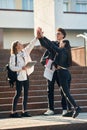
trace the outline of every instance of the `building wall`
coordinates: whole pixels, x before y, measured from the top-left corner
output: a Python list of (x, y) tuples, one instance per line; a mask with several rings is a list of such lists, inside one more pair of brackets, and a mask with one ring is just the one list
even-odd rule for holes
[(22, 9), (22, 0), (15, 0), (15, 8), (18, 9)]
[(33, 12), (18, 11), (8, 11), (0, 10), (0, 27), (3, 28), (24, 28), (28, 29), (26, 28), (30, 29), (34, 28), (34, 16)]
[[(55, 33), (57, 28), (59, 27), (64, 28), (67, 32), (67, 37), (71, 42), (71, 46), (83, 46), (84, 44), (84, 39), (82, 38), (77, 38), (76, 35), (82, 33), (87, 32), (87, 19), (86, 15), (87, 15), (86, 13), (82, 14), (84, 13), (79, 14), (81, 13), (75, 13), (74, 10), (75, 12), (75, 7), (76, 1), (73, 2), (73, 0), (69, 0), (69, 11), (73, 11), (71, 12), (64, 12), (63, 9), (63, 4), (64, 0), (49, 0), (43, 1), (39, 0), (35, 0), (34, 5), (34, 22), (35, 28), (38, 26), (42, 27), (45, 35), (52, 40), (56, 39)], [(48, 12), (46, 11), (49, 10)]]
[(67, 35), (66, 39), (69, 39), (70, 42), (72, 47), (84, 46), (85, 42), (83, 38), (79, 37), (77, 37), (78, 34), (82, 34), (86, 31), (84, 30), (66, 30)]
[[(76, 29), (81, 30), (82, 29), (83, 30), (87, 30), (87, 22), (84, 21), (87, 21), (87, 12), (83, 13), (81, 13), (73, 12), (73, 10), (72, 8), (70, 13), (70, 11), (66, 12), (63, 11), (63, 0), (55, 0), (55, 9), (54, 7), (55, 11), (55, 27), (58, 28), (56, 27), (61, 26), (66, 29), (71, 29), (69, 30), (73, 29), (71, 30), (78, 30)], [(72, 0), (70, 1), (73, 2)]]
[[(9, 8), (7, 9), (6, 7), (6, 10), (2, 8), (1, 7), (0, 14), (0, 29), (1, 27), (0, 32), (0, 48), (2, 48), (9, 49), (11, 44), (12, 41), (13, 43), (13, 41), (18, 39), (20, 41), (26, 42), (32, 40), (33, 36), (34, 38), (34, 32), (33, 34), (34, 28), (34, 15), (33, 17), (34, 13), (32, 11), (26, 10), (28, 11), (23, 11), (22, 8), (22, 0), (15, 0), (13, 1), (14, 7), (14, 9), (13, 10)], [(9, 7), (8, 4), (7, 2), (7, 6)]]
[[(2, 38), (1, 38), (3, 42), (3, 46), (6, 50), (6, 48), (9, 49), (11, 45), (12, 42), (16, 40), (18, 40), (24, 43), (28, 42), (34, 38), (34, 29), (4, 29), (3, 32)], [(85, 31), (85, 30), (83, 31), (79, 30), (81, 31), (75, 30), (66, 30), (67, 35), (66, 38), (67, 39), (69, 40), (72, 47), (84, 46), (85, 41), (84, 40), (84, 39), (80, 37), (78, 39), (76, 36), (81, 33), (83, 34)], [(40, 45), (39, 42), (35, 45)], [(54, 40), (52, 38), (49, 39)], [(56, 36), (55, 39), (56, 41)]]
[(53, 0), (34, 0), (34, 29), (37, 30), (35, 29), (39, 26), (43, 28), (44, 33), (48, 38), (55, 39), (55, 16), (54, 9), (55, 5), (54, 7), (55, 1)]
[(22, 43), (26, 43), (31, 41), (34, 37), (33, 33), (33, 29), (30, 30), (26, 29), (28, 30), (24, 29), (4, 29), (3, 34), (4, 32), (4, 40), (3, 38), (4, 44), (4, 48), (10, 49), (9, 48), (11, 47), (11, 43), (14, 41), (18, 40), (19, 41)]
[[(12, 10), (0, 10), (0, 48), (10, 48), (10, 46), (11, 42), (17, 39), (22, 40), (24, 43), (29, 37), (30, 34), (30, 39), (32, 39), (35, 33), (37, 27), (39, 26), (43, 28), (44, 34), (46, 36), (52, 40), (55, 40), (56, 38), (55, 33), (57, 28), (60, 27), (64, 28), (67, 32), (67, 39), (69, 39), (71, 43), (71, 46), (83, 46), (84, 44), (84, 39), (82, 38), (77, 38), (76, 35), (82, 33), (87, 32), (87, 13), (75, 13), (75, 5), (77, 0), (38, 0), (34, 0), (34, 12), (27, 10), (29, 11), (25, 11), (21, 10), (22, 8), (22, 0), (14, 0), (15, 4), (15, 9), (18, 9), (14, 11)], [(63, 9), (63, 2), (65, 1), (69, 1), (69, 8), (68, 12), (64, 12)], [(83, 0), (78, 0), (78, 1), (82, 1)], [(19, 12), (18, 10), (19, 8)], [(84, 0), (85, 1), (87, 0)], [(71, 11), (73, 12), (70, 12)]]
[(0, 29), (0, 48), (3, 48), (3, 29)]

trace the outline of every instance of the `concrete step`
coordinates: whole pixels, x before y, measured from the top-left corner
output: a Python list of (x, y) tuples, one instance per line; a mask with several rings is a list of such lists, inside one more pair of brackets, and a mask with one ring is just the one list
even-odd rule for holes
[[(41, 84), (42, 85), (43, 84), (47, 84), (47, 82), (45, 78), (40, 76), (37, 77), (39, 77), (38, 80), (36, 76), (32, 76), (35, 78), (29, 77), (30, 81), (31, 86), (32, 85), (35, 84), (33, 85), (37, 84), (37, 85)], [(83, 84), (83, 85), (87, 84), (87, 78), (84, 78), (84, 77), (80, 79), (81, 78), (76, 78), (74, 77), (71, 82), (71, 86), (72, 84), (76, 84), (77, 82), (77, 86), (79, 84)], [(8, 82), (5, 78), (7, 77), (2, 76), (4, 77), (0, 77), (0, 85), (5, 86), (9, 86)], [(46, 86), (47, 86), (48, 85), (46, 85)]]
[[(34, 110), (32, 109), (46, 109), (48, 104), (47, 105), (47, 101), (43, 102), (42, 101), (40, 102), (28, 102), (27, 107), (28, 111), (30, 109)], [(0, 111), (8, 111), (6, 110), (11, 111), (12, 105), (13, 104), (3, 104), (1, 105), (0, 106)], [(85, 106), (87, 106), (87, 100), (75, 100), (79, 106), (80, 106), (84, 109)], [(54, 107), (57, 108), (61, 107), (61, 102), (59, 101), (55, 101)], [(21, 110), (22, 108), (22, 104), (23, 103), (19, 102), (18, 101), (17, 110)]]
[[(42, 95), (40, 96), (29, 96), (28, 98), (28, 102), (43, 102), (41, 101), (46, 102), (47, 100), (47, 95), (43, 95), (45, 96)], [(0, 104), (11, 104), (12, 102), (13, 96), (9, 96), (11, 97), (4, 97), (0, 98)], [(86, 101), (87, 100), (87, 96), (85, 92), (85, 95), (84, 93), (82, 94), (72, 94), (72, 96), (73, 96), (75, 100), (85, 100)], [(56, 102), (57, 101), (61, 101), (61, 95), (60, 94), (58, 95), (55, 94), (54, 98)], [(22, 97), (19, 98), (19, 103), (23, 102), (22, 101)]]

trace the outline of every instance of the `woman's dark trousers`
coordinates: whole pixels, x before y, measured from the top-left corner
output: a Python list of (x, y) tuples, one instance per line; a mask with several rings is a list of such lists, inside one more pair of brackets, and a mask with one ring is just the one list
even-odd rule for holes
[[(54, 111), (54, 88), (55, 80), (57, 82), (58, 86), (60, 86), (58, 77), (57, 73), (57, 69), (54, 73), (52, 81), (49, 81), (48, 79), (48, 86), (47, 90), (48, 94), (48, 107), (49, 109)], [(71, 109), (71, 104), (68, 102), (67, 102), (65, 97), (62, 91), (61, 92), (61, 97), (62, 97), (61, 101), (62, 109), (65, 110), (68, 108), (70, 111)], [(70, 81), (69, 79), (69, 83), (70, 84), (71, 79)], [(70, 85), (69, 85), (69, 89), (70, 89)]]
[(16, 109), (19, 97), (20, 97), (22, 92), (22, 87), (23, 89), (23, 110), (25, 111), (27, 108), (28, 92), (29, 86), (29, 77), (27, 80), (23, 81), (18, 81), (17, 79), (16, 84), (16, 88), (15, 95), (13, 101), (13, 111), (16, 111)]
[(70, 72), (66, 69), (67, 70), (62, 69), (58, 69), (60, 70), (57, 70), (57, 72), (60, 84), (61, 91), (62, 91), (66, 99), (73, 107), (77, 107), (76, 103), (70, 93), (69, 88), (70, 86), (68, 85), (70, 85), (68, 81), (70, 80), (71, 76)]

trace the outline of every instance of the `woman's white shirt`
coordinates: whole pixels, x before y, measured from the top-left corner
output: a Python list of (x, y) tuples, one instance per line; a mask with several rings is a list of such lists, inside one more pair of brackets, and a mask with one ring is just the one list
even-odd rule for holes
[(37, 39), (35, 37), (30, 43), (30, 44), (17, 54), (17, 64), (16, 66), (15, 60), (15, 56), (13, 53), (10, 57), (10, 59), (9, 66), (10, 64), (10, 69), (14, 71), (17, 71), (17, 78), (20, 82), (21, 81), (27, 80), (27, 75), (30, 75), (34, 70), (34, 66), (30, 67), (32, 68), (27, 68), (27, 70), (22, 70), (22, 67), (26, 65), (28, 62), (32, 61), (30, 55), (30, 54), (36, 43)]

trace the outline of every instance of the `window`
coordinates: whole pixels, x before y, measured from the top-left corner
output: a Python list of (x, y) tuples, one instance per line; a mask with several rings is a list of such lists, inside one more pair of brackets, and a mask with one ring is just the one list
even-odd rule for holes
[(14, 0), (0, 0), (0, 9), (14, 9)]
[(25, 10), (33, 10), (33, 0), (22, 0), (22, 9)]
[(63, 7), (63, 11), (65, 11), (63, 12), (68, 11), (68, 2), (64, 2)]
[(87, 12), (87, 3), (76, 3), (76, 11), (79, 12)]

